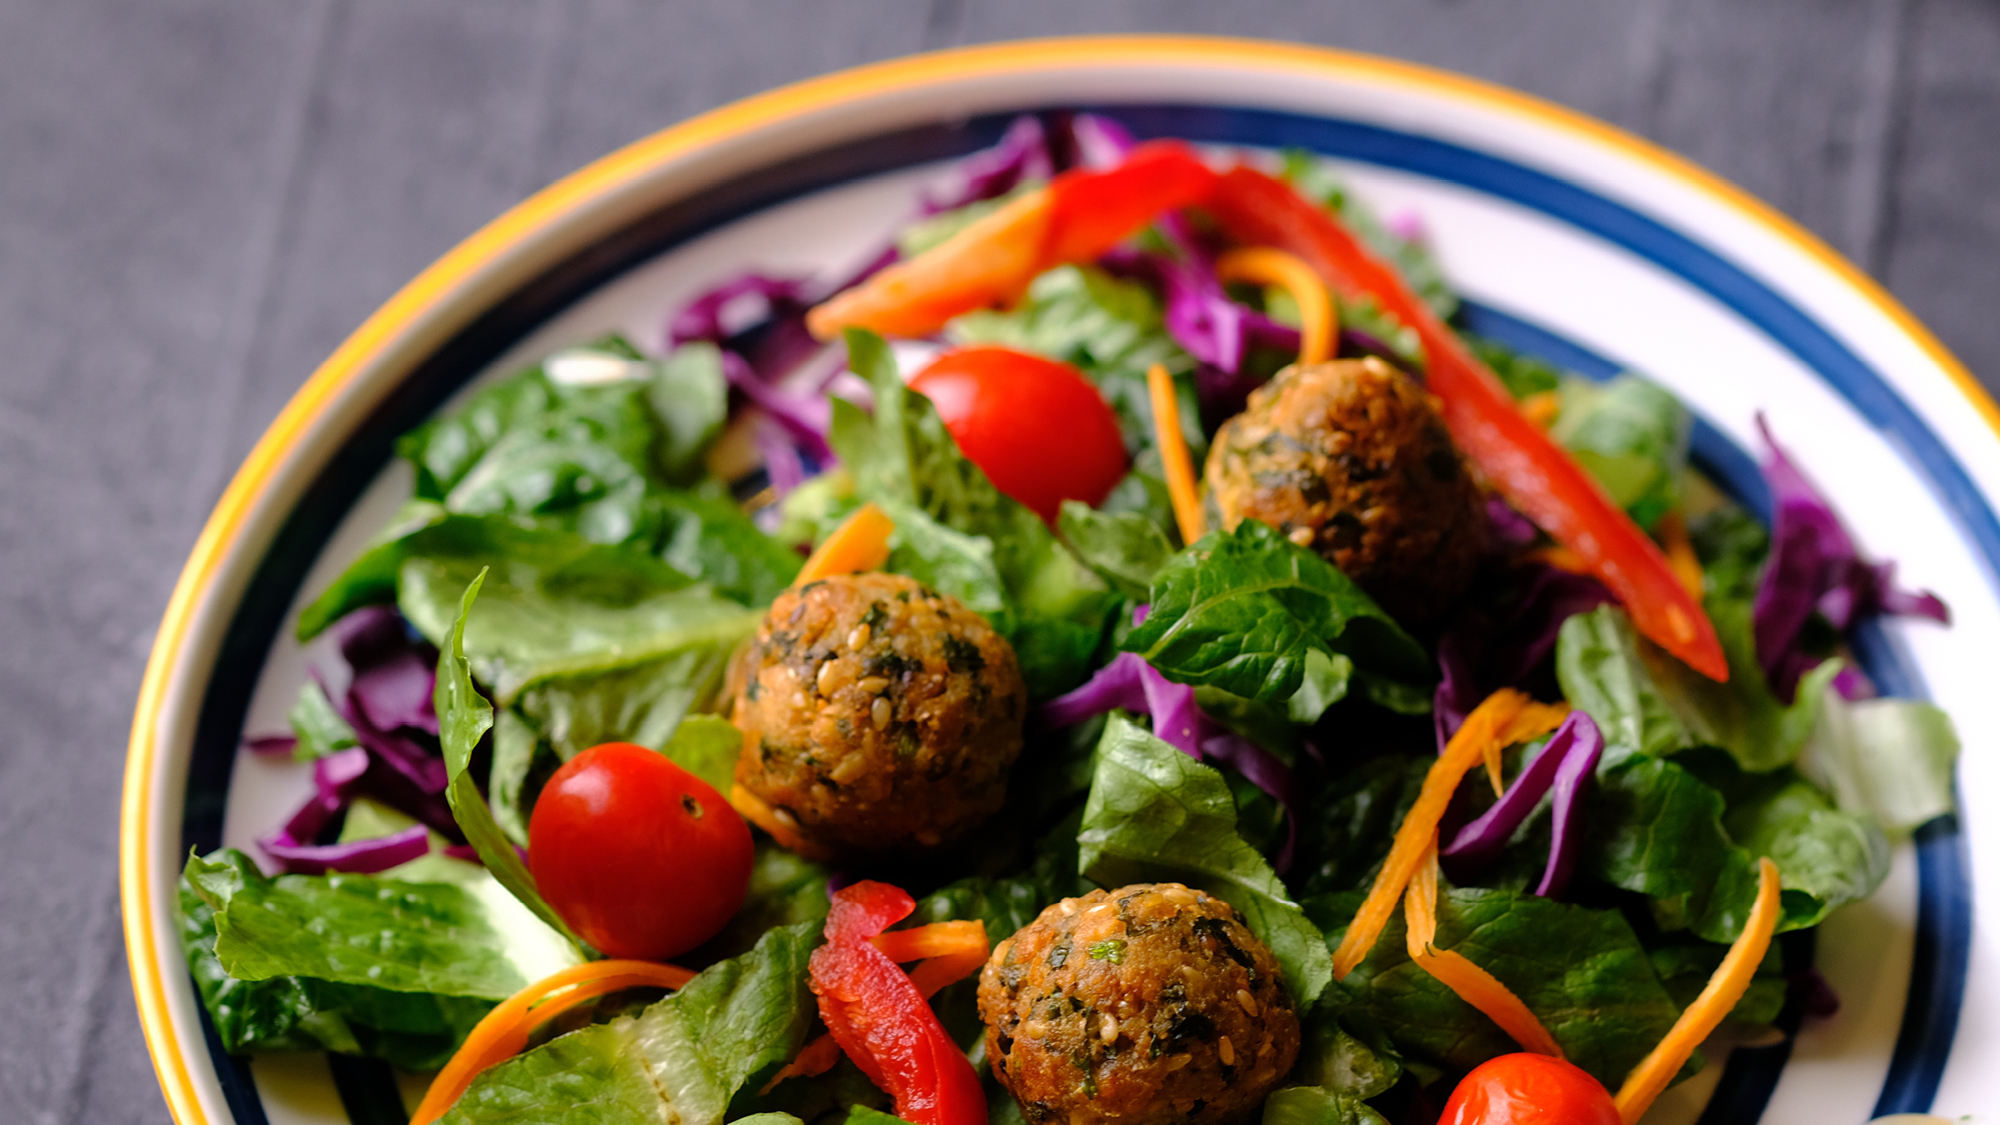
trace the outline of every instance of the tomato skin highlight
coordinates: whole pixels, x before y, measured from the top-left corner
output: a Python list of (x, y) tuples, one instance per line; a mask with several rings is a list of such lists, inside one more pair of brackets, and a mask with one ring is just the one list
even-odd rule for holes
[(1620, 1125), (1620, 1116), (1609, 1091), (1590, 1074), (1564, 1060), (1541, 1054), (1519, 1053), (1495, 1057), (1469, 1073), (1454, 1091), (1439, 1120), (1439, 1125)]
[(529, 865), (542, 895), (579, 936), (609, 957), (661, 961), (692, 949), (719, 931), (741, 906), (747, 890), (753, 857), (752, 839), (741, 817), (713, 787), (654, 750), (629, 743), (606, 743), (580, 753), (552, 774), (536, 803), (529, 825)]
[(1095, 386), (1073, 367), (1042, 357), (994, 345), (954, 349), (938, 357), (911, 381), (912, 388), (928, 396), (964, 454), (980, 467), (999, 490), (1027, 506), (1052, 525), (1064, 499), (1075, 499), (1094, 506), (1102, 502), (1127, 471), (1127, 454), (1116, 417)]

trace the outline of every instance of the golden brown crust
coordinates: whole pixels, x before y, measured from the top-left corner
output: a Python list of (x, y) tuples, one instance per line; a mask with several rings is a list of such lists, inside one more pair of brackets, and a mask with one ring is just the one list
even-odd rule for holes
[(997, 810), (1004, 797), (1007, 772), (1021, 749), (1027, 697), (1015, 653), (979, 614), (909, 577), (874, 573), (833, 577), (783, 594), (774, 603), (748, 649), (732, 662), (731, 679), (738, 687), (732, 720), (748, 735), (736, 780), (798, 826), (802, 835), (842, 853), (862, 854), (951, 842)]
[(1436, 617), (1466, 589), (1484, 544), (1485, 520), (1482, 499), (1430, 396), (1408, 376), (1373, 357), (1285, 369), (1251, 395), (1246, 410), (1223, 424), (1212, 445), (1203, 476), (1213, 517), (1227, 529), (1247, 518), (1265, 522), (1334, 563), (1394, 615), (1411, 621)]
[(1227, 904), (1200, 891), (1172, 883), (1129, 886), (1063, 900), (995, 949), (980, 978), (978, 1000), (994, 1075), (1017, 1098), (1029, 1122), (1074, 1125), (1168, 1125), (1185, 1121), (1231, 1123), (1250, 1117), (1297, 1060), (1301, 1031), (1273, 957)]

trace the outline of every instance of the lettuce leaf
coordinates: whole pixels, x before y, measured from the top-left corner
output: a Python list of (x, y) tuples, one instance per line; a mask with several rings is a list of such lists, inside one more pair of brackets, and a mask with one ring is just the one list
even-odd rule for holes
[[(226, 1051), (237, 1055), (316, 1050), (379, 1058), (406, 1069), (423, 1070), (441, 1066), (494, 1003), (493, 999), (388, 990), (369, 984), (351, 984), (288, 975), (248, 981), (230, 975), (216, 956), (216, 911), (184, 875), (179, 896), (182, 947), (198, 992)], [(226, 849), (202, 861), (212, 867), (234, 869), (237, 884), (264, 877), (243, 853)], [(211, 897), (221, 872), (208, 872)]]
[(1240, 912), (1248, 926), (1270, 947), (1299, 1006), (1309, 1006), (1331, 980), (1331, 964), (1319, 932), (1292, 899), (1265, 859), (1237, 833), (1237, 808), (1223, 775), (1115, 714), (1108, 721), (1097, 754), (1095, 774), (1079, 834), (1079, 866), (1087, 877), (1106, 887), (1163, 880), (1180, 881), (1217, 895)]
[[(1616, 1084), (1658, 1041), (1680, 1014), (1655, 973), (1649, 955), (1622, 913), (1562, 903), (1521, 892), (1451, 888), (1439, 895), (1437, 947), (1456, 950), (1493, 974), (1535, 1012), (1573, 1062), (1608, 1084)], [(1408, 959), (1402, 914), (1398, 910), (1363, 963), (1336, 986), (1340, 1017), (1360, 1032), (1384, 1034), (1406, 1058), (1453, 1071), (1465, 1071), (1488, 1058), (1519, 1049), (1495, 1025)], [(1338, 943), (1364, 896), (1357, 891), (1307, 900), (1306, 911), (1325, 930), (1329, 947)]]
[(733, 500), (719, 487), (661, 494), (655, 500), (660, 519), (658, 557), (684, 575), (710, 583), (718, 593), (747, 606), (766, 606), (792, 582), (804, 560), (795, 552), (758, 528)]
[(1058, 530), (1081, 560), (1124, 597), (1139, 603), (1147, 600), (1152, 580), (1175, 552), (1167, 535), (1151, 517), (1139, 512), (1102, 512), (1074, 500), (1063, 501), (1057, 522)]
[(1276, 1089), (1266, 1098), (1261, 1117), (1262, 1125), (1388, 1125), (1388, 1121), (1357, 1097), (1318, 1086), (1293, 1086)]
[(571, 1032), (484, 1072), (442, 1120), (452, 1125), (609, 1122), (674, 1121), (682, 1125), (721, 1125), (737, 1092), (796, 1055), (815, 1019), (816, 1006), (808, 985), (808, 958), (819, 941), (818, 925), (803, 923), (769, 931), (748, 954), (710, 966), (681, 990), (638, 1013)]
[(1337, 568), (1259, 521), (1245, 520), (1232, 531), (1211, 533), (1167, 562), (1152, 583), (1150, 615), (1121, 643), (1125, 650), (1138, 653), (1164, 674), (1180, 682), (1211, 685), (1240, 696), (1267, 701), (1290, 699), (1304, 683), (1308, 653), (1345, 654), (1363, 669), (1385, 673), (1393, 680), (1429, 680), (1436, 676), (1424, 649)]
[(440, 645), (435, 705), (449, 778), (446, 794), (454, 817), (483, 864), (493, 877), (541, 920), (580, 948), (587, 948), (540, 895), (522, 854), (501, 828), (468, 769), (480, 738), (493, 726), (493, 709), (473, 684), (463, 642), (466, 621), (487, 572), (483, 571), (466, 587), (447, 642)]
[(1692, 416), (1673, 394), (1637, 374), (1623, 373), (1602, 384), (1578, 377), (1565, 378), (1562, 389), (1562, 411), (1549, 432), (1642, 527), (1649, 528), (1680, 502), (1692, 428)]
[(1824, 689), (1819, 721), (1799, 763), (1802, 772), (1830, 793), (1843, 811), (1872, 816), (1891, 831), (1907, 831), (1955, 809), (1953, 778), (1960, 743), (1950, 717), (1937, 707), (1917, 700), (1885, 698), (1849, 702), (1830, 686)]

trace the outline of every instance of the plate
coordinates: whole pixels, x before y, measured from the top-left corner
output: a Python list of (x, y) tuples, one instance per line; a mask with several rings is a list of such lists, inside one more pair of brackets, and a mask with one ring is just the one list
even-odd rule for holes
[(777, 272), (827, 272), (863, 257), (910, 212), (917, 188), (949, 161), (993, 142), (1016, 113), (1088, 108), (1139, 133), (1223, 146), (1311, 149), (1339, 161), (1355, 190), (1385, 213), (1418, 215), (1478, 329), (1590, 375), (1635, 368), (1669, 385), (1697, 412), (1696, 460), (1755, 511), (1769, 508), (1752, 459), (1755, 413), (1766, 410), (1798, 461), (1832, 495), (1867, 554), (1899, 560), (1907, 584), (1940, 592), (1955, 610), (1954, 629), (1892, 624), (1867, 630), (1857, 647), (1869, 671), (1890, 693), (1932, 698), (1955, 717), (1963, 740), (1962, 817), (1936, 820), (1898, 847), (1889, 881), (1823, 926), (1817, 962), (1845, 1003), (1840, 1014), (1778, 1044), (1747, 1044), (1660, 1102), (1648, 1123), (1825, 1122), (1904, 1112), (1972, 1113), (2000, 1099), (1989, 1044), (2000, 1043), (2000, 967), (1976, 939), (2000, 869), (1978, 811), (2000, 803), (1999, 716), (1985, 708), (1994, 661), (1979, 641), (2000, 635), (2000, 409), (1920, 325), (1852, 265), (1764, 205), (1684, 162), (1608, 126), (1511, 91), (1385, 59), (1281, 44), (1212, 39), (1120, 37), (1023, 42), (919, 56), (832, 75), (740, 102), (666, 130), (567, 177), (500, 217), (421, 274), (357, 330), (310, 379), (256, 446), (212, 515), (172, 595), (137, 703), (122, 809), (121, 873), (126, 936), (141, 1019), (168, 1104), (180, 1124), (404, 1121), (400, 1090), (384, 1065), (319, 1055), (231, 1060), (208, 1030), (176, 943), (175, 879), (189, 849), (249, 843), (307, 790), (304, 770), (239, 756), (241, 737), (278, 729), (304, 673), (305, 654), (289, 639), (296, 609), (338, 573), (409, 489), (392, 440), (472, 384), (613, 328), (656, 342), (664, 309), (746, 265)]

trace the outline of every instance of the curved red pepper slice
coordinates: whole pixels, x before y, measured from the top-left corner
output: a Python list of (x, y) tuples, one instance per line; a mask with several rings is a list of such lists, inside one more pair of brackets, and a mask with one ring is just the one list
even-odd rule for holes
[(914, 911), (914, 901), (903, 889), (866, 880), (834, 893), (825, 931), (827, 943), (813, 953), (810, 963), (810, 985), (818, 997), (821, 1015), (835, 1041), (875, 1083), (896, 1099), (896, 1115), (917, 1125), (986, 1125), (987, 1111), (984, 1093), (970, 1063), (944, 1030), (926, 999), (908, 975), (868, 940)]
[(1509, 502), (1576, 555), (1621, 600), (1639, 631), (1696, 670), (1719, 682), (1729, 678), (1726, 658), (1700, 601), (1682, 585), (1664, 554), (1568, 453), (1518, 410), (1502, 383), (1404, 283), (1395, 269), (1377, 259), (1327, 213), (1280, 180), (1253, 169), (1238, 167), (1221, 176), (1207, 207), (1228, 235), (1246, 244), (1275, 246), (1301, 257), (1347, 300), (1367, 295), (1418, 335), (1427, 356), (1429, 390), (1436, 395), (1453, 438)]
[(1059, 264), (1092, 261), (1167, 211), (1198, 203), (1212, 191), (1218, 176), (1181, 142), (1160, 140), (1135, 147), (1118, 167), (1104, 170), (1075, 169), (1057, 176), (1045, 187), (1019, 197), (918, 257), (897, 263), (812, 309), (807, 325), (817, 338), (832, 339), (845, 327), (862, 327), (888, 335), (924, 336), (938, 331), (953, 317), (976, 309), (1017, 302), (1035, 276)]

